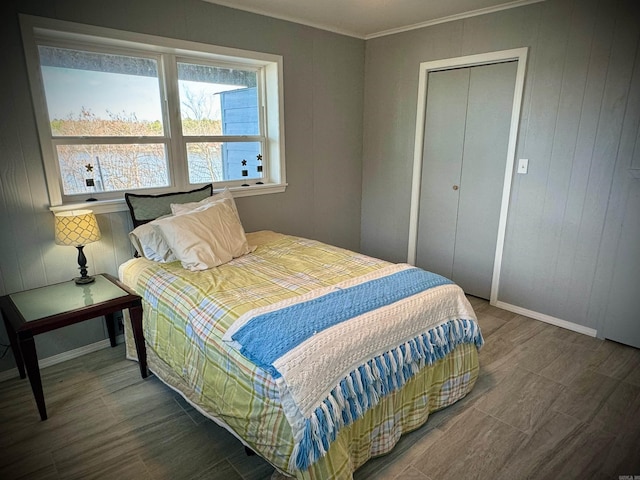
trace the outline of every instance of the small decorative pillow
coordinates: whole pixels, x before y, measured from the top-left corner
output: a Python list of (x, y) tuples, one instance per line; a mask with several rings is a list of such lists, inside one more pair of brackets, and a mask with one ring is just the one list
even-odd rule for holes
[(244, 230), (229, 199), (224, 199), (209, 205), (204, 205), (191, 212), (156, 220), (150, 224), (160, 233), (177, 259), (181, 261), (183, 268), (194, 271), (204, 270), (224, 264), (253, 250), (247, 242)]
[(201, 201), (185, 203), (172, 203), (170, 207), (173, 215), (179, 215), (190, 212), (201, 207), (226, 199), (230, 200), (232, 206), (235, 213), (239, 217), (234, 198), (227, 186), (221, 192), (205, 198)]
[(188, 191), (167, 193), (165, 194), (151, 195), (147, 194), (125, 193), (125, 200), (129, 208), (134, 228), (158, 218), (171, 213), (170, 204), (175, 203), (196, 202), (212, 195), (213, 190), (212, 183), (199, 188)]
[[(163, 263), (176, 261), (177, 259), (164, 239), (153, 227), (153, 222), (142, 224), (129, 233), (130, 240), (138, 254), (150, 260)], [(159, 218), (169, 218), (169, 214)]]

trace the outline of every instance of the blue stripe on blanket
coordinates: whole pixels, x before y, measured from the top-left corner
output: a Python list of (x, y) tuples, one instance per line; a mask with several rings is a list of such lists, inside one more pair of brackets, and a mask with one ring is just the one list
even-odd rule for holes
[(318, 332), (355, 317), (437, 286), (454, 283), (445, 277), (417, 268), (411, 268), (393, 274), (350, 287), (331, 292), (323, 296), (255, 317), (233, 334), (232, 339), (240, 344), (242, 354), (267, 371), (275, 378), (282, 376), (273, 365), (274, 361)]

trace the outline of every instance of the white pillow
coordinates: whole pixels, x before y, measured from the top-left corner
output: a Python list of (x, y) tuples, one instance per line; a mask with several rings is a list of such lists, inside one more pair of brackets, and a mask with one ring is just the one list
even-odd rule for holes
[(173, 215), (180, 215), (226, 199), (230, 201), (235, 214), (239, 216), (233, 195), (229, 189), (226, 186), (221, 192), (205, 198), (202, 201), (177, 204), (171, 204), (170, 207)]
[(162, 219), (155, 220), (151, 224), (162, 236), (177, 259), (181, 261), (183, 268), (194, 271), (204, 270), (218, 266), (252, 251), (247, 242), (244, 230), (232, 206), (231, 200), (224, 199), (209, 205), (205, 205), (194, 211)]
[[(137, 252), (144, 257), (153, 261), (164, 263), (176, 261), (177, 259), (163, 237), (153, 228), (153, 221), (139, 226), (129, 233), (130, 240)], [(168, 218), (169, 216), (159, 217), (162, 218)]]

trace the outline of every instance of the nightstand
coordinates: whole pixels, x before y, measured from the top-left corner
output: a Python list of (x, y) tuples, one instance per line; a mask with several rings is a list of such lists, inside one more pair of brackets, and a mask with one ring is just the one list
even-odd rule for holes
[(142, 378), (147, 377), (146, 354), (142, 329), (142, 308), (141, 297), (109, 274), (95, 275), (95, 282), (78, 286), (74, 281), (70, 281), (7, 295), (0, 297), (0, 308), (21, 379), (25, 377), (25, 366), (41, 418), (45, 420), (47, 416), (34, 338), (35, 335), (104, 315), (112, 347), (116, 346), (114, 318), (114, 313), (125, 309), (129, 310)]

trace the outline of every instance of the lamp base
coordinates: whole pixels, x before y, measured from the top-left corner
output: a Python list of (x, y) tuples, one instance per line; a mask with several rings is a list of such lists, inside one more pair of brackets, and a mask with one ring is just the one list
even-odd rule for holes
[(74, 280), (75, 283), (80, 285), (87, 284), (91, 283), (95, 281), (95, 277), (91, 276), (85, 276), (81, 277), (75, 277)]
[(83, 251), (83, 245), (77, 246), (78, 252), (78, 259), (79, 269), (82, 276), (74, 278), (75, 283), (80, 285), (85, 284), (91, 283), (95, 280), (93, 276), (88, 276), (87, 273), (86, 263), (87, 261)]

